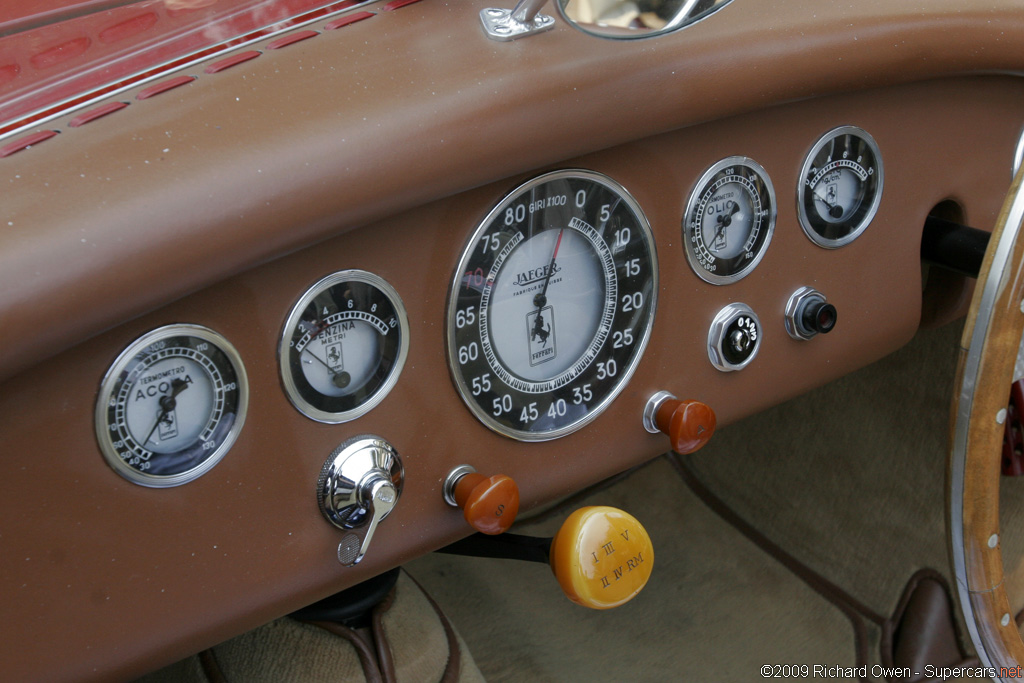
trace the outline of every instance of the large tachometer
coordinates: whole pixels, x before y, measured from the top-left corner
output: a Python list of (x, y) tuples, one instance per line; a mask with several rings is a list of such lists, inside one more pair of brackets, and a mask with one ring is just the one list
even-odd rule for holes
[(473, 234), (456, 271), (448, 309), (448, 353), (454, 381), (467, 405), (487, 426), (504, 435), (521, 440), (546, 440), (567, 434), (589, 422), (614, 398), (631, 376), (649, 337), (655, 308), (657, 263), (650, 227), (638, 205), (620, 185), (598, 173), (574, 170), (553, 172), (531, 180), (513, 191), (492, 210)]

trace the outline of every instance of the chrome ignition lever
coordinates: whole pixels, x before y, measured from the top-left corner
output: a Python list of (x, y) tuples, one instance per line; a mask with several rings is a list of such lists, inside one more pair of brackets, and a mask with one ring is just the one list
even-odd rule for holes
[(317, 497), (321, 511), (331, 524), (346, 532), (338, 546), (338, 559), (344, 566), (352, 566), (362, 560), (375, 534), (377, 527), (394, 509), (401, 495), (404, 473), (399, 455), (392, 445), (382, 438), (370, 434), (352, 438), (337, 448), (326, 461), (318, 480)]
[(392, 482), (381, 474), (375, 474), (367, 477), (366, 481), (359, 487), (359, 491), (362, 504), (369, 514), (369, 521), (362, 536), (362, 541), (352, 564), (359, 563), (369, 546), (378, 525), (392, 510), (397, 502), (398, 496), (397, 490)]

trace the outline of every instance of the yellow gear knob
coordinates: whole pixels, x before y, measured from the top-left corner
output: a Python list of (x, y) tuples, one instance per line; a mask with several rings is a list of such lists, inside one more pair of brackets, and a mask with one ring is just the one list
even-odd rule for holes
[(626, 603), (642, 590), (649, 578), (653, 567), (654, 555), (652, 543), (645, 529), (635, 517), (619, 509), (605, 506), (592, 506), (579, 509), (568, 517), (552, 541), (550, 552), (550, 562), (555, 575), (566, 595), (575, 603), (594, 609), (610, 609)]

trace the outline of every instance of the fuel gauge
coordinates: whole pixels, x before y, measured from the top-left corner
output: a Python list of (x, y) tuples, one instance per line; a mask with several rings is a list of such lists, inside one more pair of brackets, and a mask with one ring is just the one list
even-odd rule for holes
[(864, 231), (876, 213), (880, 202), (883, 184), (883, 172), (881, 156), (876, 142), (865, 130), (851, 126), (844, 126), (829, 131), (814, 146), (804, 163), (798, 190), (798, 213), (803, 230), (812, 241), (825, 248), (834, 249), (850, 243)]
[(409, 341), (407, 316), (397, 292), (379, 276), (361, 270), (346, 270), (328, 276), (311, 287), (295, 305), (285, 325), (279, 352), (282, 380), (289, 399), (299, 411), (314, 420), (327, 423), (347, 422), (366, 413), (380, 402), (396, 382), (407, 355)]

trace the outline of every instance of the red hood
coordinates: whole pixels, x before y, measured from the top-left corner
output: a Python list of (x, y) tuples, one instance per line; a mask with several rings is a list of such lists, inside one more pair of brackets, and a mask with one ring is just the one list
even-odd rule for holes
[(172, 60), (287, 20), (319, 7), (353, 5), (358, 3), (321, 0), (25, 0), (0, 4), (0, 124), (104, 86)]

